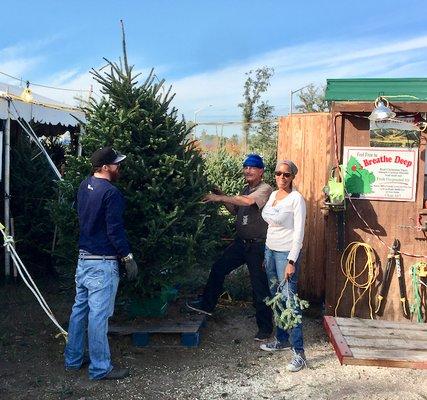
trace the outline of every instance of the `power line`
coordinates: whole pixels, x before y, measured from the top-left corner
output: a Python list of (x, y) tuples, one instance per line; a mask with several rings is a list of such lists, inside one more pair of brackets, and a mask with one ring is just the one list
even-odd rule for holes
[(65, 88), (50, 86), (42, 84), (33, 83), (29, 81), (8, 74), (1, 71), (0, 70), (0, 74), (6, 76), (10, 78), (18, 81), (22, 83), (23, 82), (28, 82), (26, 83), (32, 86), (46, 88), (56, 90), (66, 91), (77, 92), (91, 92), (91, 90), (83, 89), (75, 89)]
[(210, 125), (214, 126), (221, 125), (238, 125), (257, 124), (277, 122), (278, 122), (278, 118), (273, 118), (275, 119), (255, 120), (247, 122), (241, 121), (225, 121), (197, 122), (196, 126), (197, 125), (209, 126)]

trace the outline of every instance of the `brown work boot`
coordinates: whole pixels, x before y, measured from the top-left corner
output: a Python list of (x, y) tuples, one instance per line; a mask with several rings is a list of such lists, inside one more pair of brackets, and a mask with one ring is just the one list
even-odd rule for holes
[(116, 380), (123, 379), (129, 376), (129, 369), (127, 368), (121, 368), (113, 367), (113, 369), (107, 374), (103, 377), (102, 376), (101, 380)]

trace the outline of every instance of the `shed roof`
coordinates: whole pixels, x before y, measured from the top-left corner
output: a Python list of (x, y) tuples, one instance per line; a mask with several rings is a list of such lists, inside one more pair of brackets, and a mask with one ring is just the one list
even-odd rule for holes
[(374, 101), (378, 96), (383, 96), (394, 102), (427, 102), (427, 78), (360, 78), (358, 79), (327, 79), (327, 84), (325, 98), (328, 101)]

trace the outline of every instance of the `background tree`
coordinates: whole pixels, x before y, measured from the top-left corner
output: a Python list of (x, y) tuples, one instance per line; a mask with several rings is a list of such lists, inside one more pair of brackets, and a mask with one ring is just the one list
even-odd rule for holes
[(252, 70), (246, 73), (247, 78), (244, 85), (244, 91), (243, 93), (244, 101), (238, 105), (242, 109), (243, 119), (243, 133), (245, 152), (247, 152), (249, 139), (249, 133), (251, 129), (251, 121), (253, 120), (255, 113), (255, 107), (261, 98), (261, 94), (265, 92), (270, 84), (270, 79), (274, 73), (274, 69), (269, 67), (262, 67), (254, 71)]
[(263, 121), (256, 125), (255, 132), (250, 136), (249, 145), (250, 150), (261, 154), (262, 156), (267, 157), (274, 154), (275, 155), (277, 151), (277, 145), (278, 125), (276, 121), (276, 117), (273, 115), (274, 107), (266, 101), (262, 101), (257, 107), (255, 115), (255, 120)]
[(302, 90), (299, 96), (300, 104), (296, 106), (297, 111), (302, 113), (325, 112), (329, 110), (328, 102), (325, 99), (325, 87), (317, 87), (313, 84), (310, 84), (306, 89)]
[[(12, 134), (11, 159), (11, 198), (11, 213), (14, 222), (16, 247), (24, 263), (34, 277), (50, 275), (56, 277), (57, 275), (51, 261), (51, 248), (55, 229), (48, 210), (48, 205), (55, 197), (55, 176), (52, 172), (45, 158), (41, 155), (38, 147), (32, 145), (28, 135), (19, 129)], [(45, 142), (45, 147), (52, 157), (55, 156), (55, 150), (61, 147), (58, 143), (49, 147)], [(0, 207), (3, 212), (3, 204)]]

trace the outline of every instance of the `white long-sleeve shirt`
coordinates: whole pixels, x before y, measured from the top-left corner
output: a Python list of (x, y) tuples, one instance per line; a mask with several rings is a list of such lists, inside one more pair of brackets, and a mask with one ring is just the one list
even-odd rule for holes
[(306, 215), (306, 205), (303, 196), (296, 190), (294, 190), (281, 200), (277, 201), (275, 205), (273, 206), (278, 191), (273, 191), (262, 212), (262, 217), (268, 224), (266, 243), (269, 249), (277, 251), (289, 251), (288, 259), (296, 261), (302, 248)]

